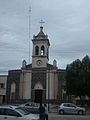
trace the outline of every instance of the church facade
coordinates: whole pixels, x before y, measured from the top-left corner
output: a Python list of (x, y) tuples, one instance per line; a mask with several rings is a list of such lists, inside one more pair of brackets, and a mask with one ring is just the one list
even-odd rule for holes
[(62, 86), (65, 80), (65, 70), (59, 69), (58, 69), (56, 60), (53, 61), (53, 65), (49, 64), (49, 52), (50, 42), (47, 35), (43, 32), (43, 28), (41, 25), (40, 30), (40, 32), (35, 36), (34, 34), (32, 41), (33, 45), (32, 58), (32, 63), (27, 65), (26, 61), (24, 60), (23, 60), (21, 69), (16, 70), (12, 70), (8, 71), (7, 81), (6, 98), (7, 103), (14, 102), (26, 101), (41, 102), (46, 102), (54, 100), (63, 99), (63, 94), (64, 94), (63, 90), (63, 86)]

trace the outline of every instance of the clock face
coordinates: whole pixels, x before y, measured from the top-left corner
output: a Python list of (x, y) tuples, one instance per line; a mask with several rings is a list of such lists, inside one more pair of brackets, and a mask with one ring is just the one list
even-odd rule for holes
[(42, 61), (41, 60), (37, 60), (37, 65), (40, 66), (42, 65)]

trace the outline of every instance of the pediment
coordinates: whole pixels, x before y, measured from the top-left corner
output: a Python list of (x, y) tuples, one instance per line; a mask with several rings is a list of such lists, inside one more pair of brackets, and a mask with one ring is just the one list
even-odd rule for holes
[(35, 90), (39, 89), (42, 90), (43, 88), (42, 84), (39, 82), (37, 82), (34, 87)]

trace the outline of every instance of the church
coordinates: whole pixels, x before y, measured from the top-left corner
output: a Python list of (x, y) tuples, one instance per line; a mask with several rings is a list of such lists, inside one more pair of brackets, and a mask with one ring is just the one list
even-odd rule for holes
[(48, 102), (52, 101), (59, 100), (63, 99), (65, 94), (66, 94), (63, 86), (65, 81), (65, 70), (61, 69), (58, 69), (56, 60), (53, 60), (53, 64), (49, 64), (49, 52), (50, 42), (47, 35), (43, 32), (43, 27), (41, 24), (40, 31), (37, 35), (34, 35), (32, 41), (33, 46), (32, 57), (32, 62), (31, 64), (27, 64), (26, 60), (24, 60), (22, 61), (22, 65), (20, 69), (14, 70), (9, 70), (8, 73), (7, 80), (6, 97), (6, 102), (8, 103), (17, 102), (17, 103), (21, 101), (25, 102), (29, 101), (36, 102)]

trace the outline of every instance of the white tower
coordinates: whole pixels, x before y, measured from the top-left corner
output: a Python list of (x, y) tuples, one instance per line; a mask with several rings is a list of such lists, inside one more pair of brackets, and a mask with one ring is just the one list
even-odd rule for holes
[(44, 34), (42, 25), (40, 28), (40, 31), (37, 36), (34, 35), (32, 40), (33, 44), (33, 48), (32, 59), (32, 68), (40, 68), (47, 67), (47, 64), (49, 60), (49, 48), (50, 44), (49, 41), (48, 36)]

